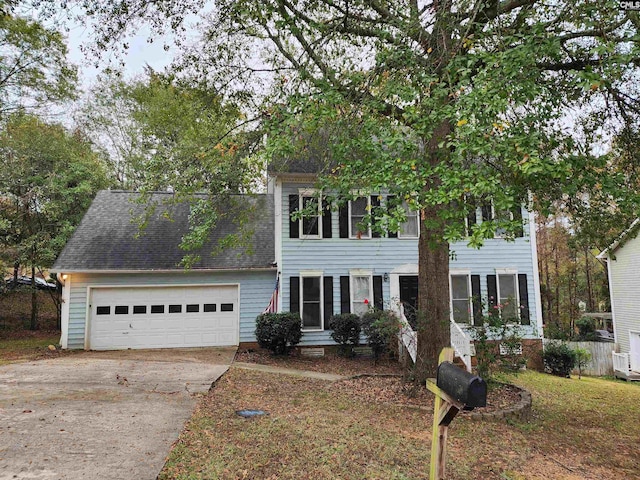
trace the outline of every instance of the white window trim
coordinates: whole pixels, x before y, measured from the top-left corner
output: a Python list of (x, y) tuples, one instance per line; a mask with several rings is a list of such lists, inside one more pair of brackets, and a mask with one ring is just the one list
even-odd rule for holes
[(472, 295), (471, 274), (470, 270), (450, 270), (449, 280), (450, 300), (450, 317), (451, 321), (455, 321), (453, 313), (453, 300), (452, 280), (452, 276), (467, 276), (467, 290), (470, 294), (467, 300), (469, 311), (468, 321), (463, 324), (468, 325), (473, 325), (473, 314)]
[[(300, 294), (299, 305), (300, 316), (302, 325), (302, 332), (315, 332), (324, 331), (324, 285), (323, 272), (321, 271), (307, 270), (309, 271), (301, 271), (299, 275), (299, 290)], [(320, 307), (320, 328), (314, 327), (315, 328), (304, 327), (303, 321), (304, 315), (304, 291), (303, 284), (304, 278), (320, 278), (320, 283), (319, 301)]]
[(298, 190), (299, 206), (301, 210), (304, 208), (304, 202), (303, 198), (307, 197), (308, 198), (312, 197), (317, 199), (318, 203), (318, 209), (317, 222), (318, 232), (316, 235), (304, 234), (304, 216), (301, 217), (298, 223), (299, 234), (299, 238), (305, 240), (322, 239), (323, 229), (322, 220), (323, 222), (322, 207), (322, 198), (317, 189), (305, 189), (301, 188)]
[[(351, 239), (365, 239), (367, 240), (372, 238), (371, 225), (368, 225), (368, 235), (366, 236), (360, 235), (362, 236), (358, 237), (357, 232), (352, 232), (352, 204), (353, 200), (348, 200), (348, 215), (349, 237)], [(366, 211), (371, 215), (371, 195), (366, 195), (359, 192), (355, 192), (358, 198), (365, 198), (367, 202), (367, 206)], [(362, 232), (363, 234), (366, 232)]]
[[(398, 239), (415, 239), (419, 238), (420, 234), (420, 212), (418, 211), (411, 210), (407, 202), (404, 199), (402, 202), (402, 206), (405, 210), (415, 214), (415, 219), (417, 226), (416, 230), (418, 234), (414, 235), (405, 235), (401, 232), (403, 231), (402, 226), (404, 224), (401, 224), (398, 233)], [(409, 216), (407, 214), (407, 221), (409, 220)]]
[(349, 270), (350, 287), (349, 291), (350, 295), (350, 312), (355, 313), (354, 305), (355, 301), (354, 296), (355, 289), (354, 288), (354, 277), (368, 277), (369, 282), (369, 294), (367, 298), (369, 302), (368, 305), (372, 306), (374, 302), (373, 295), (373, 272), (370, 270)]

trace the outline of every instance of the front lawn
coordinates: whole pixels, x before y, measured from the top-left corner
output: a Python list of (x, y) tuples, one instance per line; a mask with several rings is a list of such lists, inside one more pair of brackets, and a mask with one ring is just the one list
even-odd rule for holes
[[(202, 400), (169, 457), (159, 479), (428, 479), (432, 412), (371, 401), (370, 391), (366, 401), (339, 385), (316, 380), (231, 368)], [(512, 380), (534, 393), (534, 414), (531, 422), (519, 424), (476, 422), (466, 418), (456, 418), (449, 431), (448, 478), (453, 480), (482, 479), (603, 479), (638, 478), (640, 474), (640, 385), (592, 378), (564, 379), (527, 371)], [(241, 409), (262, 409), (270, 414), (261, 418), (244, 419), (234, 413)]]

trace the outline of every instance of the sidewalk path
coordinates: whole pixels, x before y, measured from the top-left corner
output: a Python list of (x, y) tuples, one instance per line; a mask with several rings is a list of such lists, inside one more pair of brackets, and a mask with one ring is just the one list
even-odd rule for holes
[(291, 369), (275, 366), (241, 362), (235, 362), (231, 365), (233, 367), (270, 373), (279, 374), (292, 375), (301, 377), (331, 381), (336, 381), (348, 379), (349, 377), (341, 375), (326, 373), (311, 371)]

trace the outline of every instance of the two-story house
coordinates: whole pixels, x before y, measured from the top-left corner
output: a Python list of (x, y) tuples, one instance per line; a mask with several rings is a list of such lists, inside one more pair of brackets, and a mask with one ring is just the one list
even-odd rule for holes
[[(359, 197), (340, 207), (319, 204), (317, 215), (296, 216), (291, 214), (303, 207), (316, 204), (317, 192), (313, 190), (315, 175), (292, 166), (285, 172), (270, 172), (268, 194), (235, 198), (236, 206), (244, 204), (253, 207), (246, 226), (250, 232), (248, 245), (227, 248), (210, 255), (221, 238), (237, 229), (233, 213), (219, 221), (208, 243), (194, 253), (200, 256), (187, 271), (179, 264), (185, 253), (178, 246), (183, 235), (188, 231), (189, 207), (186, 203), (163, 207), (163, 200), (172, 194), (158, 193), (150, 199), (160, 206), (140, 235), (131, 215), (141, 214), (143, 206), (131, 202), (138, 195), (126, 191), (100, 191), (78, 228), (53, 266), (63, 284), (62, 348), (108, 349), (193, 347), (198, 346), (255, 344), (255, 319), (269, 303), (277, 284), (277, 310), (300, 312), (303, 332), (301, 347), (332, 345), (328, 321), (331, 315), (348, 312), (361, 313), (373, 306), (399, 311), (401, 303), (409, 316), (417, 294), (419, 215), (407, 209), (407, 220), (397, 233), (377, 233), (361, 223), (372, 207), (382, 207), (396, 200), (376, 192)], [(513, 214), (524, 222), (520, 236), (510, 243), (498, 234), (480, 250), (467, 247), (463, 241), (450, 246), (456, 253), (450, 264), (451, 318), (455, 330), (464, 332), (464, 327), (481, 321), (482, 309), (502, 303), (504, 314), (519, 319), (527, 339), (541, 339), (542, 327), (534, 226), (529, 213), (524, 209)], [(466, 221), (481, 222), (492, 214), (490, 206), (480, 207)]]

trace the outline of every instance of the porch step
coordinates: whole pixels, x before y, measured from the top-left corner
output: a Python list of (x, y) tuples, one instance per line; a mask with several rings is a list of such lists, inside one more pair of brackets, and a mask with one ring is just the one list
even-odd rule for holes
[(623, 379), (627, 381), (640, 381), (640, 373), (634, 372), (627, 374), (623, 372), (618, 371), (614, 371), (615, 376), (618, 378)]

